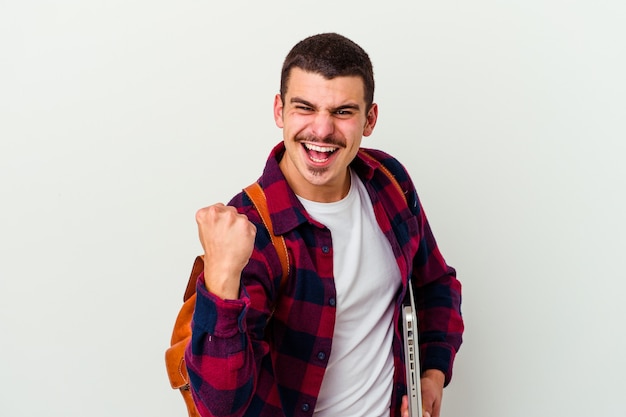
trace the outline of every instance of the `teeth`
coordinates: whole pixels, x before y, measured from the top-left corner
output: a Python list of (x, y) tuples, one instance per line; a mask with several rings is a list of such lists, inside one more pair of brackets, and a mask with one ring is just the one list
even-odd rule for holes
[(334, 152), (337, 148), (333, 147), (326, 147), (310, 144), (305, 143), (304, 145), (307, 149), (319, 152), (330, 153), (330, 152)]

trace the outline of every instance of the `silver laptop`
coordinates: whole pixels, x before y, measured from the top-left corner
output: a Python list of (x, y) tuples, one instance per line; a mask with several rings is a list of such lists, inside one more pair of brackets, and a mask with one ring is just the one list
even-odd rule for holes
[(409, 417), (422, 417), (422, 404), (420, 378), (419, 348), (418, 339), (418, 331), (417, 312), (414, 299), (412, 286), (409, 281), (409, 300), (404, 303), (402, 310), (404, 348), (406, 369), (407, 389), (409, 412)]

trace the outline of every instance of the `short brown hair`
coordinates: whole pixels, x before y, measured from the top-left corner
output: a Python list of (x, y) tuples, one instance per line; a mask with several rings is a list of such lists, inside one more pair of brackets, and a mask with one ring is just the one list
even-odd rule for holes
[(324, 33), (308, 37), (296, 44), (287, 55), (282, 67), (280, 91), (281, 97), (284, 102), (291, 69), (297, 67), (308, 72), (318, 73), (327, 79), (331, 79), (341, 76), (360, 76), (364, 84), (364, 92), (367, 112), (372, 106), (374, 95), (374, 80), (372, 64), (368, 55), (360, 46), (344, 36), (334, 33)]

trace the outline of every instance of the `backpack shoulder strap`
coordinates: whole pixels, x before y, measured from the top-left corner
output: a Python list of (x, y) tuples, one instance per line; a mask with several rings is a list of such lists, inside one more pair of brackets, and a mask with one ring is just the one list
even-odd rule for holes
[(264, 225), (269, 232), (272, 243), (276, 249), (282, 268), (282, 276), (280, 286), (281, 293), (286, 282), (289, 272), (289, 258), (285, 240), (282, 235), (275, 235), (272, 224), (265, 194), (258, 181), (253, 183), (244, 189), (244, 190), (251, 200), (260, 215)]
[(398, 193), (407, 204), (407, 198), (404, 191), (395, 177), (387, 167), (383, 165), (380, 161), (377, 160), (363, 149), (361, 148), (359, 151), (359, 153), (363, 158), (377, 163), (379, 168), (388, 178)]

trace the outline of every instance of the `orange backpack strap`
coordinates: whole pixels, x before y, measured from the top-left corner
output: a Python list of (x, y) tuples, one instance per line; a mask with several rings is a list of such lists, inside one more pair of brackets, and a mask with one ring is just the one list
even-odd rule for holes
[(268, 231), (273, 245), (276, 249), (282, 268), (282, 276), (280, 286), (281, 293), (286, 282), (289, 272), (289, 258), (286, 243), (283, 235), (275, 235), (273, 228), (265, 194), (258, 182), (256, 182), (243, 189), (251, 199), (253, 204), (259, 213), (264, 225)]

